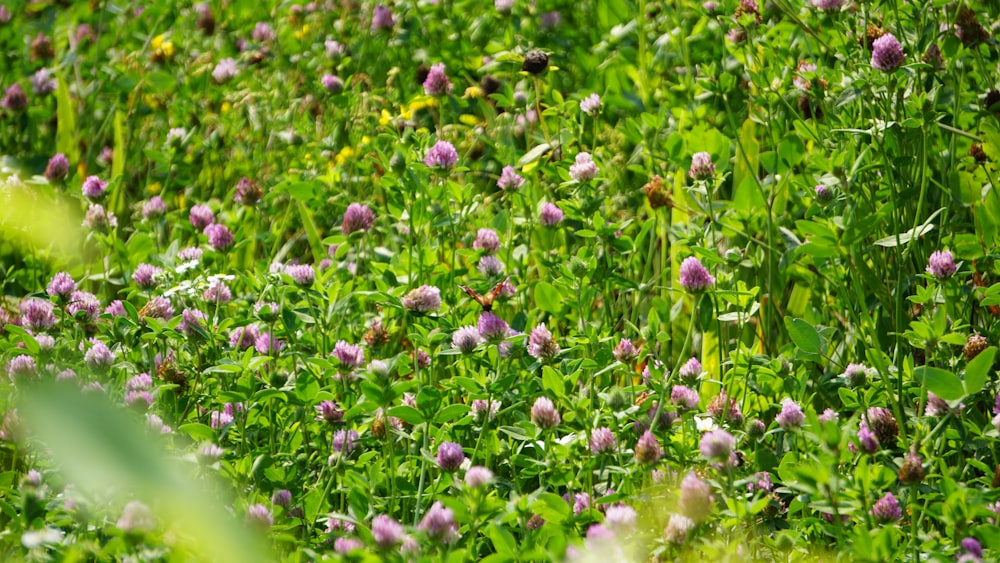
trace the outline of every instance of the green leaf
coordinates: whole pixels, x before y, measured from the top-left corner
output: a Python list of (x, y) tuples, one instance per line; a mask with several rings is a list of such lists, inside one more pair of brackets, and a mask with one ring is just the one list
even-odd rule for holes
[(437, 413), (434, 419), (436, 423), (450, 422), (456, 420), (465, 416), (471, 409), (467, 404), (454, 404), (446, 407)]
[[(27, 392), (21, 411), (33, 433), (33, 437), (62, 469), (66, 479), (90, 494), (116, 491), (122, 498), (105, 500), (124, 503), (127, 499), (137, 499), (157, 509), (157, 515), (165, 529), (177, 529), (177, 539), (184, 544), (184, 550), (197, 560), (228, 560), (258, 562), (273, 560), (266, 546), (240, 523), (241, 516), (229, 514), (201, 482), (190, 477), (190, 469), (167, 456), (163, 442), (147, 432), (141, 418), (117, 408), (101, 394), (82, 394), (72, 386), (40, 385)], [(195, 425), (183, 425), (196, 435), (202, 435), (205, 430)]]
[(388, 415), (396, 417), (412, 425), (422, 424), (425, 420), (423, 415), (419, 410), (407, 405), (399, 405), (388, 410)]
[(494, 523), (487, 529), (487, 534), (498, 554), (503, 554), (511, 556), (516, 554), (517, 543), (512, 533), (500, 524)]
[(989, 370), (992, 366), (997, 352), (997, 348), (991, 346), (981, 352), (971, 361), (967, 365), (964, 376), (965, 391), (968, 396), (979, 392), (984, 387)]
[(62, 75), (59, 75), (56, 93), (57, 115), (56, 151), (64, 154), (71, 164), (78, 163), (80, 159), (76, 130), (76, 113), (67, 82)]
[(518, 160), (517, 166), (522, 167), (535, 161), (551, 149), (551, 145), (547, 143), (542, 143), (529, 151)]
[(199, 441), (213, 441), (215, 436), (215, 431), (207, 425), (199, 423), (187, 423), (178, 427), (178, 431), (185, 433), (193, 439)]
[(543, 366), (542, 373), (543, 387), (554, 394), (558, 397), (562, 397), (565, 393), (565, 382), (563, 376), (550, 366)]
[(312, 250), (315, 263), (320, 263), (325, 255), (325, 253), (322, 249), (323, 246), (310, 209), (300, 200), (296, 200), (303, 226), (310, 244)]
[(822, 349), (822, 338), (816, 329), (812, 325), (801, 319), (785, 317), (785, 325), (790, 337), (799, 349), (809, 354), (819, 354)]
[(556, 288), (547, 282), (541, 281), (536, 284), (534, 293), (536, 306), (543, 311), (555, 314), (559, 313), (562, 308), (562, 303), (560, 294)]
[(920, 366), (914, 370), (915, 377), (924, 384), (930, 392), (948, 401), (961, 399), (965, 393), (963, 388), (962, 381), (954, 374), (946, 370), (938, 368), (926, 366)]

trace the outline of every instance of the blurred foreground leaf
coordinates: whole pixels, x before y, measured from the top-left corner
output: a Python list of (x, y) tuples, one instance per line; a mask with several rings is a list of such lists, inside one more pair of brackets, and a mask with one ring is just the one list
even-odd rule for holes
[(12, 170), (0, 170), (0, 235), (13, 241), (19, 245), (31, 247), (41, 250), (48, 249), (64, 258), (68, 258), (80, 255), (80, 243), (84, 238), (81, 226), (82, 218), (67, 199), (53, 192), (49, 186), (31, 185), (24, 183), (11, 174)]
[(158, 517), (163, 527), (181, 531), (179, 540), (201, 560), (220, 561), (263, 562), (271, 560), (266, 547), (226, 511), (202, 485), (187, 476), (177, 462), (165, 456), (155, 437), (146, 433), (141, 423), (109, 404), (104, 396), (95, 393), (81, 394), (74, 386), (39, 386), (28, 394), (22, 407), (25, 418), (33, 432), (64, 470), (68, 479), (83, 488), (98, 491), (114, 490), (124, 500), (134, 497), (158, 509)]

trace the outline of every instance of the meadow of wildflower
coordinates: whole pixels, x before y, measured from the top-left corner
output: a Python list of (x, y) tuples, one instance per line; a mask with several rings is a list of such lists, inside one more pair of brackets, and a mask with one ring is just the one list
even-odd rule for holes
[(0, 33), (0, 561), (691, 561), (997, 561), (1000, 506), (1000, 250), (1000, 4), (984, 0), (379, 0), (254, 1), (2, 0)]

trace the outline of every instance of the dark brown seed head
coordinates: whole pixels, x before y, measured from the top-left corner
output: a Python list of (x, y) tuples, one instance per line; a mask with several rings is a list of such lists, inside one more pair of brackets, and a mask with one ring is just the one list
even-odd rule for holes
[(522, 70), (530, 73), (534, 75), (540, 74), (546, 70), (549, 64), (549, 58), (546, 53), (538, 49), (532, 49), (526, 53), (522, 67)]
[(988, 347), (988, 343), (985, 337), (976, 332), (968, 338), (967, 342), (963, 348), (963, 354), (967, 362), (970, 361), (983, 351)]

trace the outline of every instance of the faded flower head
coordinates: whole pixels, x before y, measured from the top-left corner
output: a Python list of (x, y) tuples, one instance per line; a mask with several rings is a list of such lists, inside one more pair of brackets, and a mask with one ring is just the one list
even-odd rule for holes
[(561, 223), (564, 219), (564, 213), (559, 207), (552, 203), (545, 203), (542, 207), (539, 216), (539, 220), (542, 225), (546, 227), (553, 227)]
[(484, 254), (490, 255), (495, 253), (499, 250), (500, 244), (499, 237), (495, 230), (487, 228), (478, 229), (476, 238), (473, 243), (473, 249), (482, 250)]
[(521, 188), (524, 184), (526, 180), (517, 173), (516, 169), (512, 166), (506, 166), (502, 169), (500, 177), (497, 182), (497, 186), (502, 190), (509, 191), (515, 191)]
[(597, 454), (614, 452), (617, 446), (617, 441), (612, 431), (605, 426), (592, 430), (590, 442), (590, 449), (592, 453)]
[(373, 10), (371, 21), (371, 30), (376, 31), (391, 28), (396, 24), (392, 13), (389, 8), (379, 3)]
[(735, 448), (735, 438), (729, 433), (721, 429), (715, 429), (703, 434), (700, 441), (700, 450), (703, 456), (710, 461), (724, 463), (728, 461)]
[(889, 409), (882, 407), (872, 407), (867, 410), (865, 419), (861, 422), (874, 433), (879, 443), (880, 444), (888, 447), (895, 443), (898, 435), (898, 424), (893, 414)]
[(494, 478), (492, 471), (485, 467), (479, 466), (472, 466), (467, 471), (464, 478), (466, 486), (470, 488), (478, 488), (486, 486), (493, 482)]
[(576, 155), (574, 164), (570, 166), (570, 175), (572, 179), (578, 182), (584, 182), (594, 178), (599, 174), (599, 169), (589, 153), (585, 152), (581, 152)]
[(705, 521), (711, 511), (713, 499), (709, 485), (703, 481), (692, 471), (685, 476), (681, 483), (678, 507), (682, 514), (696, 523)]
[(775, 420), (782, 429), (791, 430), (800, 428), (805, 418), (804, 414), (800, 406), (793, 400), (789, 398), (784, 398), (781, 403), (782, 407)]
[(427, 534), (430, 539), (442, 543), (450, 543), (454, 541), (459, 537), (457, 525), (454, 518), (454, 514), (452, 510), (443, 506), (440, 501), (436, 501), (431, 507), (418, 525), (417, 529)]
[(463, 353), (471, 353), (482, 341), (478, 328), (473, 326), (464, 326), (453, 332), (452, 341), (453, 347), (459, 350)]
[(531, 331), (527, 348), (528, 354), (538, 360), (545, 361), (550, 360), (558, 356), (560, 350), (559, 346), (555, 342), (551, 333), (547, 328), (543, 322), (537, 326)]
[(706, 181), (714, 179), (716, 170), (710, 154), (706, 152), (699, 152), (692, 155), (692, 162), (689, 171), (689, 176), (696, 181)]
[(538, 397), (534, 403), (530, 412), (532, 422), (542, 429), (550, 429), (559, 425), (561, 421), (561, 417), (552, 401), (546, 397)]
[(579, 105), (582, 112), (589, 115), (596, 115), (599, 111), (601, 107), (601, 99), (599, 95), (595, 93), (593, 93), (581, 100)]
[(646, 430), (639, 439), (635, 447), (634, 452), (635, 458), (637, 462), (643, 465), (651, 465), (656, 463), (664, 454), (664, 450), (655, 436), (650, 430)]
[(925, 475), (925, 471), (923, 467), (923, 460), (915, 451), (911, 450), (907, 455), (899, 470), (898, 475), (899, 481), (904, 484), (920, 484), (924, 479)]
[(401, 299), (402, 306), (409, 311), (424, 313), (437, 311), (441, 307), (440, 289), (434, 286), (424, 285), (410, 291), (408, 294)]

